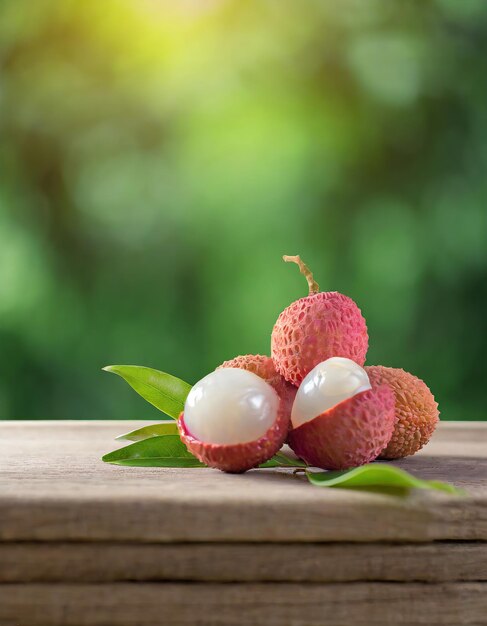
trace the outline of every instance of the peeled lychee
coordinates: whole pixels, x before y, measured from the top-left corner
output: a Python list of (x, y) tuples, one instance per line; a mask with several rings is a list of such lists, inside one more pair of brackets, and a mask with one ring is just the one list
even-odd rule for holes
[(325, 469), (346, 469), (374, 461), (390, 440), (394, 427), (394, 394), (387, 385), (371, 386), (365, 371), (353, 361), (343, 358), (331, 358), (315, 367), (304, 379), (297, 393), (292, 413), (292, 428), (288, 436), (288, 443), (297, 455), (311, 465)]
[(338, 356), (349, 358), (360, 365), (364, 364), (368, 347), (368, 334), (365, 320), (360, 310), (352, 299), (338, 292), (319, 292), (319, 286), (314, 280), (311, 272), (298, 256), (293, 257), (283, 256), (284, 260), (296, 262), (309, 283), (309, 295), (294, 302), (281, 313), (273, 329), (271, 342), (272, 356), (276, 370), (288, 381), (298, 386), (306, 375), (318, 364), (331, 357)]
[(438, 405), (427, 385), (420, 379), (402, 369), (380, 366), (369, 366), (365, 368), (373, 386), (387, 384), (395, 394), (395, 426), (391, 439), (380, 456), (385, 459), (396, 459), (414, 454), (428, 442), (435, 429), (439, 419)]
[(268, 460), (280, 449), (287, 435), (289, 424), (289, 417), (284, 408), (283, 403), (274, 389), (261, 378), (252, 372), (234, 368), (223, 368), (211, 373), (194, 385), (187, 397), (183, 413), (179, 416), (178, 425), (181, 438), (190, 452), (206, 465), (230, 472), (243, 472)]
[(276, 370), (272, 358), (262, 355), (240, 355), (231, 360), (226, 361), (216, 369), (227, 368), (237, 368), (246, 370), (251, 372), (263, 379), (275, 389), (283, 403), (283, 407), (287, 415), (290, 416), (292, 407), (297, 390), (295, 386), (285, 380)]

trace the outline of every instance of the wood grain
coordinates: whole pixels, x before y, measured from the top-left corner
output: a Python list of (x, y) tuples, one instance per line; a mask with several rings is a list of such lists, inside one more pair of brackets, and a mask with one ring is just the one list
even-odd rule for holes
[(0, 544), (0, 583), (31, 582), (95, 582), (150, 581), (285, 582), (403, 581), (444, 582), (451, 581), (487, 581), (487, 543), (450, 543), (434, 542), (430, 544), (159, 544), (138, 544), (68, 543), (48, 544), (28, 543)]
[(142, 424), (122, 422), (0, 422), (0, 626), (261, 626), (378, 626), (403, 625), (487, 626), (487, 572), (487, 424), (441, 424), (430, 445), (418, 455), (397, 464), (424, 478), (447, 480), (467, 489), (468, 497), (458, 498), (439, 493), (417, 492), (404, 499), (372, 493), (317, 488), (286, 470), (253, 471), (237, 477), (210, 470), (127, 468), (104, 465), (99, 457), (114, 446), (113, 436)]
[(0, 586), (0, 626), (174, 626), (390, 626), (394, 624), (400, 626), (481, 626), (487, 624), (487, 599), (484, 585), (477, 583), (449, 583), (430, 585), (415, 583), (279, 584), (158, 584), (121, 583), (100, 585), (52, 585), (46, 584), (6, 585)]
[(426, 449), (417, 455), (396, 463), (421, 477), (448, 480), (468, 490), (469, 497), (459, 498), (432, 492), (416, 492), (404, 499), (384, 495), (346, 490), (321, 489), (311, 486), (304, 478), (286, 470), (259, 470), (236, 476), (208, 469), (173, 469), (117, 467), (103, 464), (99, 456), (116, 446), (113, 440), (118, 433), (143, 425), (138, 422), (0, 422), (0, 541), (110, 541), (133, 542), (316, 542), (342, 541), (371, 542), (377, 541), (487, 540), (487, 424), (442, 423)]

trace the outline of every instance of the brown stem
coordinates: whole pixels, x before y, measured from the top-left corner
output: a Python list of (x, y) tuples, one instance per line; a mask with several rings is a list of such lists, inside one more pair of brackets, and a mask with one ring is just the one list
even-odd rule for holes
[(301, 272), (305, 277), (308, 283), (309, 289), (309, 295), (311, 295), (319, 293), (319, 287), (318, 283), (314, 279), (312, 273), (308, 267), (301, 259), (299, 255), (295, 256), (290, 256), (284, 255), (282, 259), (286, 262), (293, 262), (297, 264)]

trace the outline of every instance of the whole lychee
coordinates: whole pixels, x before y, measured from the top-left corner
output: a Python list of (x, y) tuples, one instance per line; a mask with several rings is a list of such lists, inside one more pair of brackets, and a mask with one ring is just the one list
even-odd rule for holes
[(388, 385), (372, 386), (364, 369), (349, 359), (334, 357), (316, 366), (304, 379), (297, 393), (292, 413), (292, 428), (288, 436), (288, 443), (295, 453), (309, 464), (314, 466), (332, 470), (354, 467), (373, 461), (385, 447), (390, 439), (394, 428), (394, 395)]
[(221, 364), (217, 369), (226, 368), (237, 368), (246, 370), (251, 372), (263, 379), (275, 389), (283, 403), (285, 412), (290, 416), (292, 407), (297, 390), (295, 386), (285, 380), (276, 370), (272, 358), (264, 355), (242, 355), (236, 357)]
[(428, 386), (420, 379), (402, 369), (382, 366), (366, 366), (366, 370), (372, 385), (378, 385), (387, 384), (395, 394), (395, 426), (391, 439), (380, 456), (385, 459), (396, 459), (414, 454), (428, 442), (435, 429), (439, 419), (438, 405)]
[(285, 411), (283, 404), (275, 390), (261, 378), (249, 371), (235, 368), (224, 368), (212, 372), (193, 386), (186, 400), (185, 407), (178, 420), (178, 427), (181, 438), (190, 452), (206, 465), (229, 472), (240, 473), (257, 466), (271, 458), (281, 447), (287, 435), (289, 427), (289, 416)]
[(271, 344), (272, 356), (276, 370), (288, 381), (298, 386), (306, 375), (319, 363), (333, 356), (348, 357), (360, 365), (364, 364), (368, 347), (368, 334), (365, 320), (359, 308), (352, 299), (338, 292), (319, 292), (319, 287), (309, 269), (301, 260), (299, 256), (283, 256), (284, 260), (297, 263), (302, 274), (306, 277), (309, 287), (309, 295), (292, 303), (279, 315), (272, 332)]

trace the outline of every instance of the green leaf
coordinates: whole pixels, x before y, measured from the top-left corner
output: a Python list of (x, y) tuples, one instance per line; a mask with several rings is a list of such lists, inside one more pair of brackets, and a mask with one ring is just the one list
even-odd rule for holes
[[(102, 460), (109, 463), (121, 465), (159, 467), (206, 467), (203, 463), (199, 462), (194, 456), (189, 453), (177, 434), (177, 427), (172, 423), (151, 425), (120, 436), (116, 439), (127, 439), (137, 442), (105, 455)], [(259, 466), (260, 468), (297, 467), (307, 467), (305, 463), (299, 459), (290, 457), (279, 451), (275, 456)]]
[(165, 421), (167, 422), (149, 425), (118, 436), (115, 440), (126, 440), (135, 442), (144, 440), (148, 438), (157, 436), (178, 434), (177, 424), (173, 421)]
[(267, 461), (259, 466), (261, 468), (293, 467), (307, 467), (307, 464), (297, 458), (293, 458), (288, 456), (281, 452), (279, 452)]
[(188, 468), (203, 467), (205, 466), (188, 451), (178, 435), (162, 435), (148, 438), (107, 454), (101, 458), (105, 462), (120, 465), (154, 467), (184, 467)]
[(315, 473), (310, 471), (306, 472), (309, 481), (314, 485), (322, 487), (335, 487), (356, 489), (385, 490), (389, 492), (404, 493), (412, 489), (430, 489), (443, 491), (452, 494), (459, 494), (463, 492), (450, 484), (439, 481), (430, 481), (419, 479), (399, 468), (386, 464), (374, 463), (342, 471), (331, 471)]
[(104, 370), (118, 375), (124, 379), (137, 393), (154, 406), (174, 419), (177, 419), (179, 415), (183, 410), (186, 398), (191, 388), (191, 385), (169, 374), (150, 368), (139, 366), (115, 365), (103, 368)]

